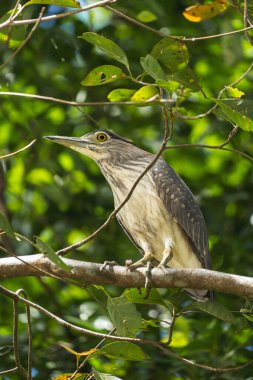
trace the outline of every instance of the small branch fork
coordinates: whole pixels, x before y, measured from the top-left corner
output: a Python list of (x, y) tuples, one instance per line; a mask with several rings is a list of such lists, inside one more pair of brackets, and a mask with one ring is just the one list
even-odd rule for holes
[[(117, 335), (113, 335), (113, 331), (108, 334), (99, 333), (80, 327), (69, 322), (52, 313), (46, 309), (39, 305), (29, 300), (25, 297), (20, 297), (20, 291), (16, 292), (11, 291), (0, 285), (0, 293), (5, 296), (12, 299), (15, 305), (19, 302), (24, 303), (28, 308), (32, 307), (45, 315), (61, 325), (65, 326), (67, 328), (75, 331), (81, 334), (94, 336), (103, 340), (109, 340), (125, 342), (129, 342), (146, 346), (152, 346), (164, 353), (167, 356), (172, 357), (178, 360), (195, 367), (218, 373), (221, 373), (234, 371), (238, 371), (247, 367), (253, 364), (253, 360), (239, 366), (224, 368), (220, 368), (209, 366), (204, 364), (200, 364), (188, 359), (180, 356), (169, 349), (168, 344), (151, 340), (145, 339), (133, 338), (121, 337)], [(17, 367), (9, 370), (0, 372), (0, 375), (12, 372), (19, 370), (21, 375), (29, 380), (33, 379), (28, 375), (28, 377), (22, 366), (21, 368), (20, 360), (17, 360), (17, 354), (15, 354), (15, 359), (17, 363)], [(103, 342), (103, 341), (99, 343), (99, 347)], [(14, 313), (16, 319), (16, 310)], [(17, 339), (15, 343), (17, 347)]]

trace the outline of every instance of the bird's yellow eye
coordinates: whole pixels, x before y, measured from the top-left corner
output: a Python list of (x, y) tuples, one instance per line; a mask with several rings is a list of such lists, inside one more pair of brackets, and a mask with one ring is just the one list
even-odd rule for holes
[(103, 142), (107, 141), (108, 139), (108, 135), (105, 133), (98, 133), (96, 137), (97, 141), (102, 143)]

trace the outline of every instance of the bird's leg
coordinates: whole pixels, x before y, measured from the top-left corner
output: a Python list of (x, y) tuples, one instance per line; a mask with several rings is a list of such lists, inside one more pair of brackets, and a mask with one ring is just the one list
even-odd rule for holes
[(165, 271), (166, 270), (166, 266), (171, 259), (172, 259), (173, 255), (172, 250), (173, 246), (173, 242), (172, 239), (167, 239), (165, 243), (165, 248), (163, 252), (163, 256), (162, 259), (159, 264), (158, 267)]

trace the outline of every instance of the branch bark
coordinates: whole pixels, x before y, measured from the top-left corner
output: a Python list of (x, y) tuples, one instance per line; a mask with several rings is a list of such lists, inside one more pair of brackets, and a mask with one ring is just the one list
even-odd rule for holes
[[(17, 258), (12, 257), (0, 259), (0, 280), (24, 276), (45, 276), (42, 270), (64, 279), (77, 280), (85, 285), (89, 284), (114, 285), (125, 288), (129, 288), (144, 287), (145, 281), (145, 268), (141, 268), (131, 272), (125, 267), (120, 266), (108, 267), (102, 271), (100, 269), (102, 265), (100, 264), (69, 259), (63, 258), (64, 262), (71, 268), (71, 274), (58, 267), (47, 258), (40, 254), (21, 256), (22, 262)], [(157, 267), (152, 270), (152, 287), (161, 288), (167, 288), (172, 287), (179, 288), (206, 289), (240, 296), (253, 297), (253, 278), (249, 277), (202, 269), (174, 269), (168, 268), (167, 273)]]

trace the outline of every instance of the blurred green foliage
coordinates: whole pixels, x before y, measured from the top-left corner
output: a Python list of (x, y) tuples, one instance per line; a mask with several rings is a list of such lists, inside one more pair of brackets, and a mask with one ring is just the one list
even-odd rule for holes
[[(164, 127), (160, 107), (155, 105), (144, 107), (125, 105), (75, 107), (68, 105), (0, 94), (0, 151), (2, 155), (18, 150), (34, 139), (38, 139), (37, 143), (23, 153), (1, 161), (0, 190), (0, 209), (5, 211), (15, 231), (32, 240), (35, 235), (56, 250), (78, 241), (96, 230), (105, 220), (113, 208), (112, 193), (96, 165), (87, 158), (42, 139), (46, 135), (80, 136), (98, 128), (111, 129), (149, 151), (156, 152), (162, 140)], [(41, 24), (28, 42), (12, 61), (0, 71), (0, 90), (41, 95), (69, 100), (101, 102), (106, 101), (109, 93), (122, 87), (137, 91), (141, 86), (130, 79), (120, 78), (103, 86), (84, 86), (80, 84), (95, 67), (116, 64), (112, 58), (79, 37), (88, 32), (96, 33), (117, 43), (127, 57), (134, 77), (143, 73), (144, 63), (153, 71), (154, 59), (147, 58), (140, 64), (140, 57), (158, 58), (152, 50), (162, 38), (154, 33), (130, 23), (104, 8), (97, 9)], [(184, 179), (197, 197), (207, 223), (211, 250), (214, 264), (220, 264), (219, 270), (252, 277), (253, 258), (253, 185), (252, 162), (234, 152), (197, 148), (170, 149), (164, 155), (167, 161)], [(191, 311), (176, 319), (171, 347), (178, 355), (215, 367), (230, 367), (242, 364), (252, 359), (252, 321), (235, 313), (236, 323), (216, 318), (204, 312), (194, 309), (187, 295), (168, 290), (159, 292), (165, 304), (155, 297), (154, 304), (138, 303), (134, 297), (136, 307), (135, 312), (142, 316), (145, 329), (137, 335), (147, 339), (168, 339), (173, 303), (178, 313), (189, 306)], [(176, 72), (160, 65), (171, 83), (189, 84), (193, 71), (199, 83), (178, 96), (179, 111), (182, 115), (195, 116), (207, 111), (215, 103), (209, 98), (216, 98), (221, 90), (242, 76), (253, 60), (253, 46), (243, 32), (219, 38), (185, 42), (183, 49), (172, 63), (185, 66), (189, 60), (189, 71)], [(69, 321), (89, 329), (107, 333), (113, 328), (106, 306), (106, 296), (100, 288), (83, 288), (47, 278), (18, 278), (3, 281), (3, 285), (13, 290), (24, 288), (30, 299)], [(218, 34), (243, 27), (242, 7), (244, 1), (237, 1), (222, 14), (200, 23), (192, 23), (183, 18), (182, 11), (193, 2), (188, 0), (172, 1), (161, 0), (151, 1), (122, 0), (112, 6), (158, 30), (173, 36), (197, 37)], [(100, 372), (131, 380), (166, 379), (170, 380), (193, 379), (252, 379), (252, 366), (241, 371), (216, 374), (165, 356), (153, 347), (141, 346), (151, 360), (129, 361), (118, 358), (103, 356), (93, 357), (83, 369), (88, 373), (92, 367)], [(33, 379), (44, 380), (61, 373), (75, 372), (75, 357), (58, 345), (67, 342), (77, 352), (87, 351), (99, 344), (99, 339), (70, 331), (32, 308), (33, 354)], [(212, 114), (195, 120), (185, 120), (174, 115), (174, 134), (169, 144), (201, 144), (218, 145), (224, 143), (232, 129), (231, 116), (227, 118), (222, 107), (223, 115)], [(105, 260), (116, 260), (123, 265), (126, 259), (137, 259), (139, 254), (115, 221), (94, 240), (71, 254), (72, 258), (101, 263)], [(1, 295), (0, 300), (0, 371), (14, 367), (12, 344), (12, 301)], [(253, 70), (236, 87), (245, 94), (242, 102), (249, 118), (253, 116)], [(8, 48), (5, 38), (0, 38), (1, 62), (5, 61), (28, 33), (29, 27), (15, 27), (16, 31)], [(253, 150), (252, 133), (239, 129), (228, 147), (250, 154)], [(20, 305), (19, 326), (21, 361), (26, 364), (27, 346), (27, 328), (24, 306)], [(245, 299), (217, 293), (217, 301), (232, 311), (238, 311), (242, 308), (251, 309)], [(5, 242), (18, 255), (34, 254), (34, 247), (23, 240), (12, 240)], [(41, 6), (33, 5), (24, 10), (24, 18), (37, 17)], [(16, 5), (14, 1), (0, 3), (0, 17)], [(64, 12), (64, 8), (52, 5), (47, 7), (46, 15)], [(105, 290), (113, 297), (120, 297), (123, 290), (109, 286)], [(19, 374), (8, 374), (1, 379), (20, 379)], [(178, 91), (178, 86), (171, 86), (169, 92)], [(153, 84), (152, 75), (143, 79)], [(116, 63), (125, 73), (124, 64)], [(252, 8), (250, 4), (249, 15), (252, 19)], [(207, 98), (199, 90), (200, 85)], [(6, 255), (2, 250), (1, 257)]]

